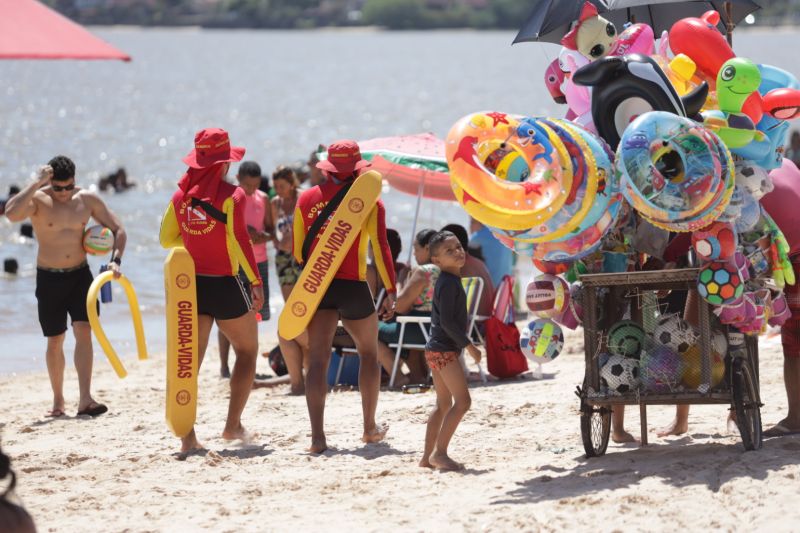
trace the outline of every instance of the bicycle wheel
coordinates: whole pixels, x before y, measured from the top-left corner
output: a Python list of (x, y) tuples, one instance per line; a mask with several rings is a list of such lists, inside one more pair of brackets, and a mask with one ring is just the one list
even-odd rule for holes
[(581, 434), (584, 447), (586, 453), (586, 457), (597, 457), (605, 454), (609, 441), (611, 425), (611, 409), (607, 407), (596, 407), (589, 405), (582, 401), (581, 410)]
[(737, 423), (745, 450), (753, 450), (760, 449), (762, 445), (762, 429), (760, 411), (760, 401), (757, 387), (752, 369), (746, 360), (739, 358), (733, 362), (732, 392)]

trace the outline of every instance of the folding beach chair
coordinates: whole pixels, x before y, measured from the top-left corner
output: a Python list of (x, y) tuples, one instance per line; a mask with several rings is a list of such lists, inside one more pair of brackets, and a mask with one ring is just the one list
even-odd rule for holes
[[(417, 324), (422, 332), (426, 344), (430, 337), (431, 316), (399, 316), (395, 319), (400, 326), (398, 342), (389, 345), (390, 348), (395, 348), (396, 352), (389, 384), (390, 388), (394, 387), (394, 383), (397, 375), (401, 353), (403, 349), (418, 350), (425, 350), (425, 344), (414, 344), (404, 342), (405, 332), (408, 324)], [(472, 339), (472, 334), (477, 333), (481, 342), (484, 340), (477, 330), (476, 323), (477, 312), (483, 289), (483, 279), (479, 277), (461, 278), (465, 289), (468, 314), (468, 327), (467, 332)], [(486, 379), (481, 369), (481, 377), (485, 382)]]

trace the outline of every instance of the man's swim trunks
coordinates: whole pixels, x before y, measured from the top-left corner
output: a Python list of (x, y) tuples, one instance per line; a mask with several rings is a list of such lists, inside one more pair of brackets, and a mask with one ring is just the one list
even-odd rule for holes
[(223, 320), (235, 319), (244, 315), (250, 310), (251, 304), (249, 293), (249, 288), (246, 288), (238, 276), (210, 276), (196, 275), (197, 291), (197, 304), (198, 314), (209, 315), (216, 319)]
[(351, 280), (334, 279), (320, 303), (317, 309), (337, 310), (341, 318), (347, 320), (360, 320), (366, 318), (375, 313), (375, 306), (372, 295), (367, 282)]
[(87, 294), (94, 278), (88, 266), (85, 262), (73, 269), (49, 269), (37, 268), (36, 295), (38, 302), (38, 316), (44, 337), (58, 336), (67, 330), (67, 314), (71, 318), (71, 322), (88, 322), (86, 303)]

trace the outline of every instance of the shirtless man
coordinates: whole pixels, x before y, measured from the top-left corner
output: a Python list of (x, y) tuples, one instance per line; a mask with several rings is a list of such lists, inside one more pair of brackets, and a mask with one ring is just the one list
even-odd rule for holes
[(43, 333), (47, 340), (46, 362), (54, 396), (52, 409), (47, 416), (57, 417), (65, 415), (63, 388), (65, 361), (63, 345), (67, 328), (67, 314), (71, 318), (75, 340), (74, 362), (78, 376), (80, 396), (78, 406), (78, 415), (97, 416), (106, 412), (108, 407), (93, 400), (90, 392), (93, 358), (91, 331), (86, 310), (86, 296), (93, 279), (82, 243), (85, 229), (90, 218), (110, 229), (116, 237), (109, 269), (119, 278), (119, 270), (126, 241), (126, 234), (119, 220), (98, 196), (75, 185), (75, 164), (66, 156), (57, 156), (41, 169), (36, 180), (10, 199), (6, 207), (6, 216), (14, 223), (30, 218), (38, 239), (36, 296), (38, 301), (38, 314)]

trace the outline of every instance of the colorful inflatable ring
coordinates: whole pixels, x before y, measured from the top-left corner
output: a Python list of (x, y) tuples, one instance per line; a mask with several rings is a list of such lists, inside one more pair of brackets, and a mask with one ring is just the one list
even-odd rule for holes
[(711, 198), (709, 193), (719, 186), (721, 171), (720, 157), (711, 135), (693, 121), (667, 112), (650, 112), (640, 116), (625, 130), (618, 149), (618, 167), (623, 175), (623, 192), (631, 204), (644, 215), (660, 221), (686, 220), (707, 209)]
[[(539, 119), (538, 122), (551, 128), (559, 137), (565, 146), (573, 171), (572, 187), (566, 194), (567, 198), (565, 203), (554, 216), (527, 231), (509, 231), (499, 228), (492, 228), (498, 233), (514, 239), (535, 243), (557, 240), (570, 234), (581, 224), (594, 205), (599, 183), (598, 169), (595, 158), (589, 146), (582, 137), (570, 127), (548, 119)], [(601, 208), (606, 208), (607, 202)]]
[(564, 241), (556, 242), (547, 242), (535, 245), (532, 251), (532, 259), (551, 262), (567, 262), (583, 258), (598, 250), (602, 242), (602, 238), (614, 227), (622, 209), (622, 197), (618, 195), (611, 203), (608, 209), (596, 224), (584, 231)]
[[(572, 187), (571, 169), (565, 171), (561, 164), (569, 164), (565, 146), (550, 128), (519, 117), (497, 112), (471, 114), (462, 118), (451, 128), (446, 140), (446, 154), (452, 181), (463, 190), (461, 197), (466, 202), (475, 201), (501, 213), (526, 217), (530, 228), (552, 217), (566, 202), (566, 191)], [(504, 221), (482, 220), (489, 225), (500, 227)]]

